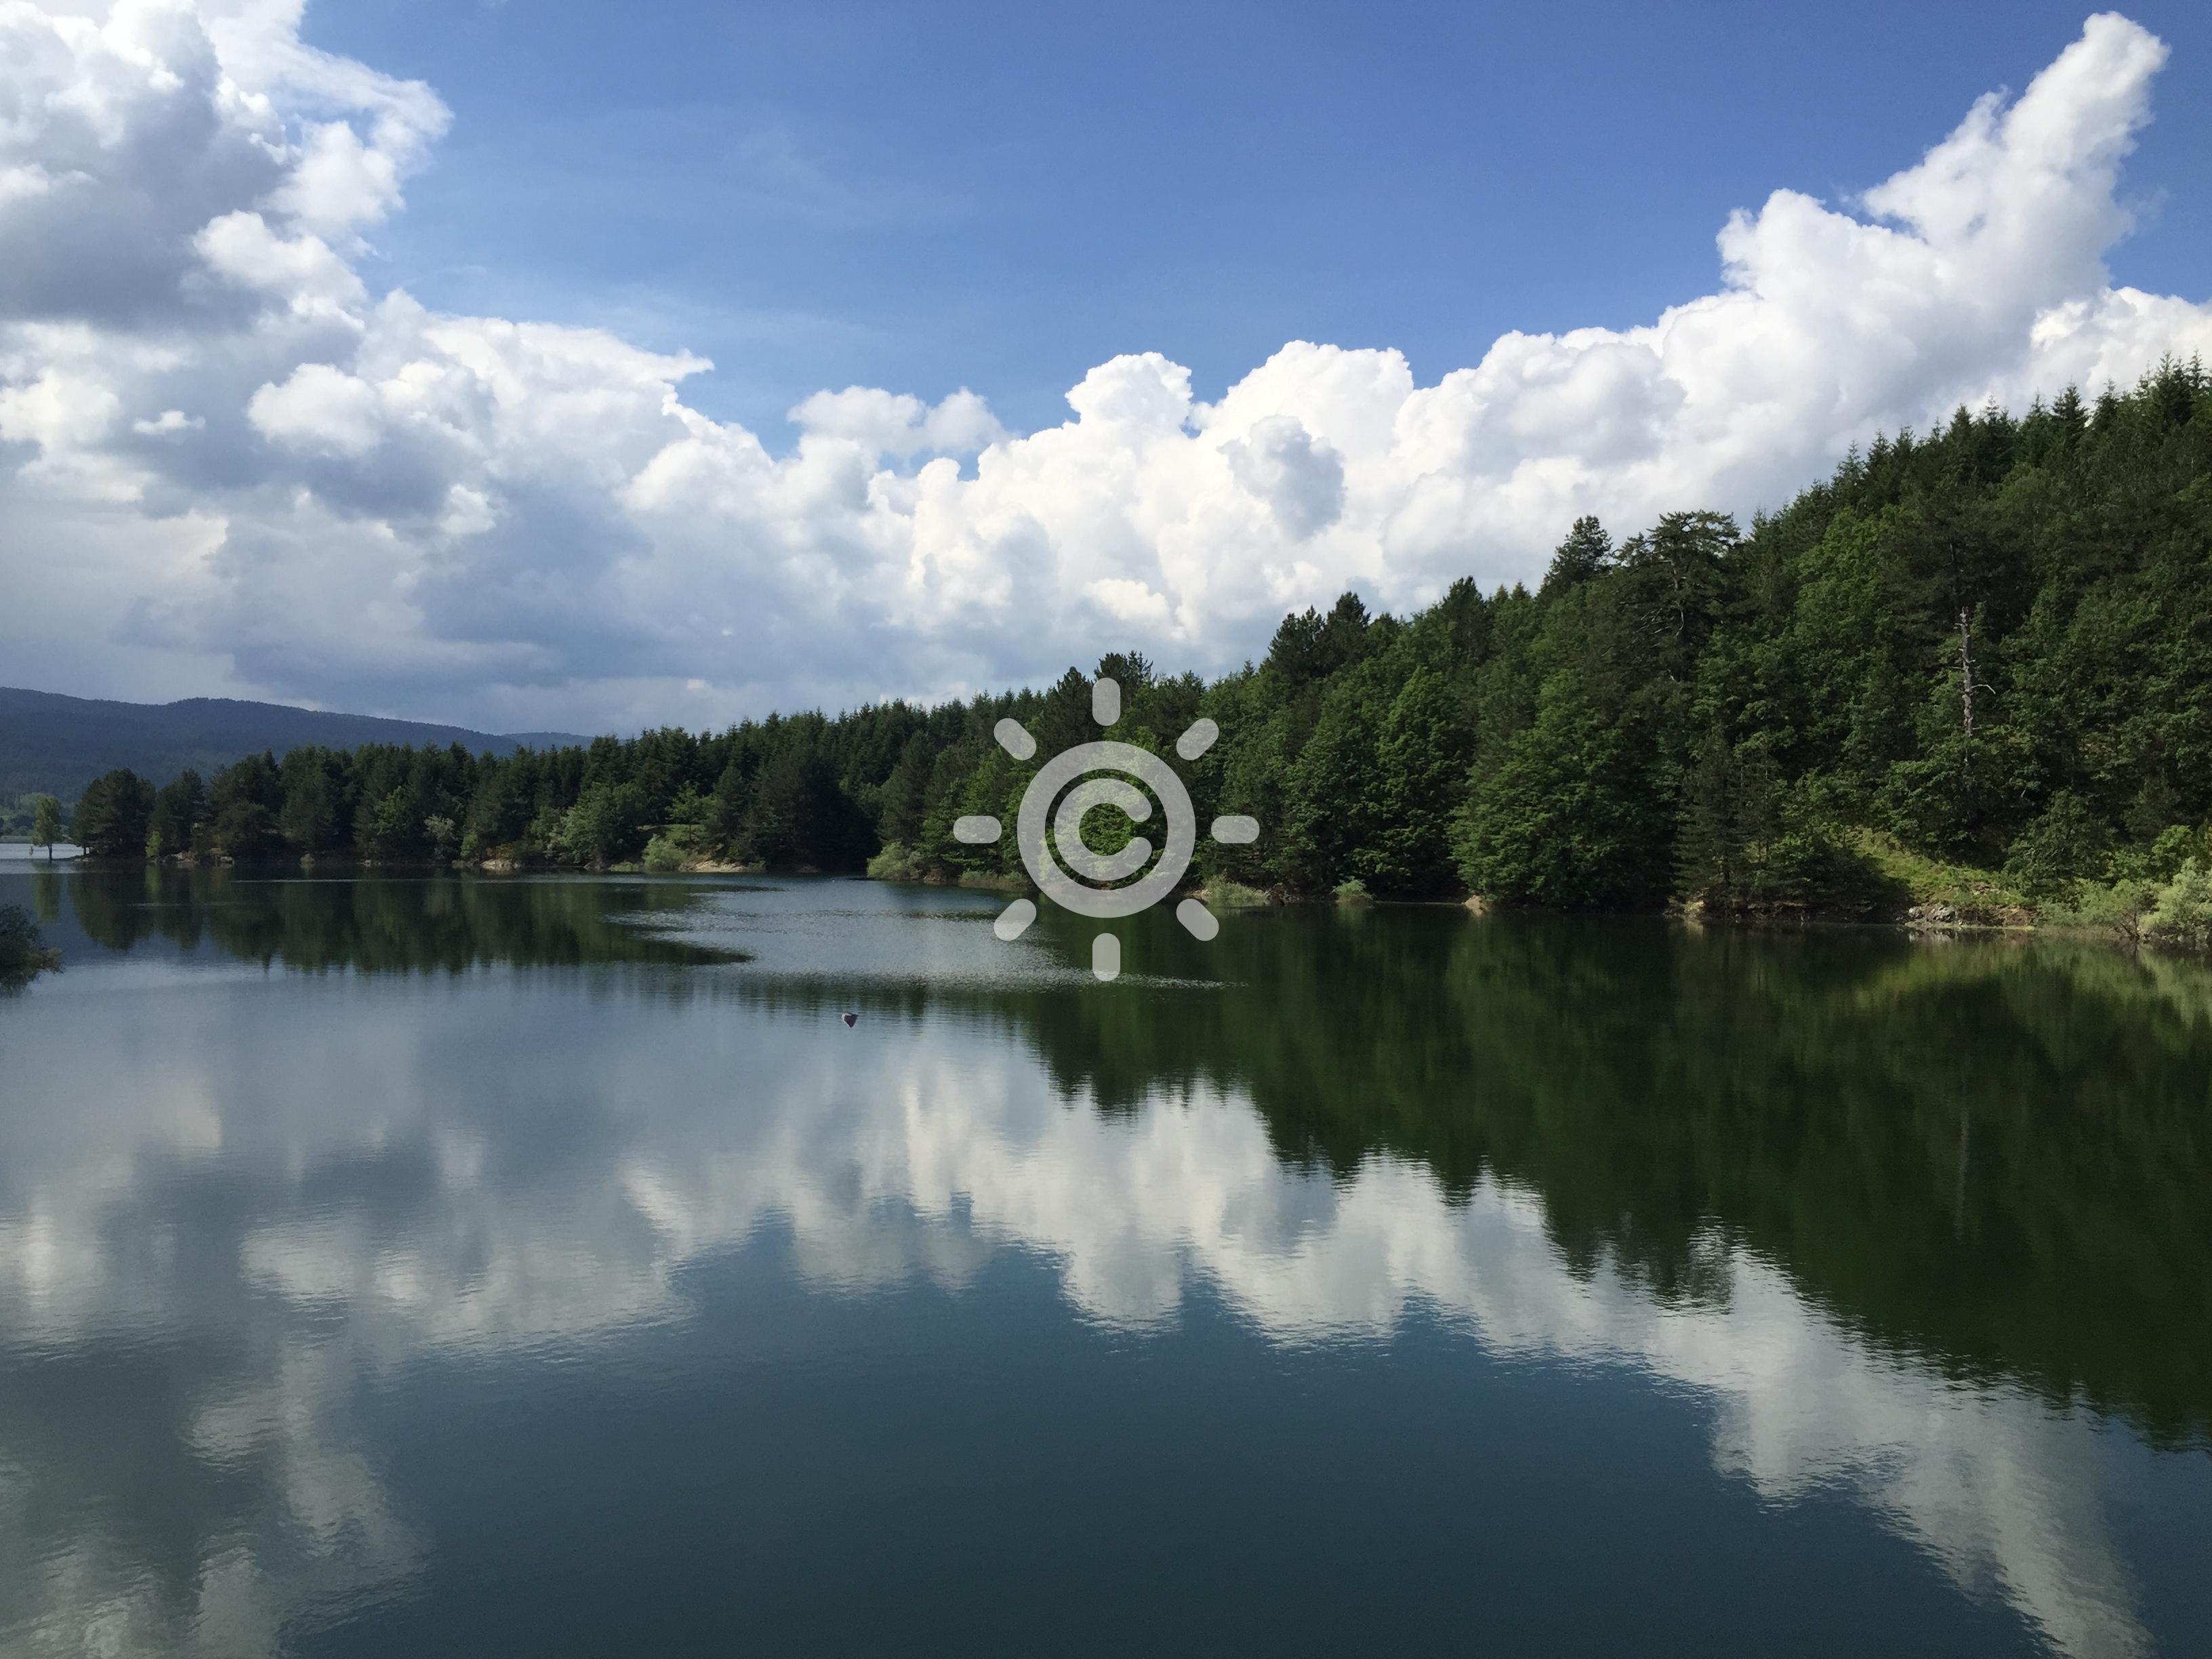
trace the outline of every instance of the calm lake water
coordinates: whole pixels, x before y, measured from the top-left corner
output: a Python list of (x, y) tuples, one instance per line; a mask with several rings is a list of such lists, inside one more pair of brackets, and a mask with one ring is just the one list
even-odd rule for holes
[(1657, 922), (1477, 919), (1445, 908), (1233, 914), (1207, 945), (1158, 915), (1123, 923), (1123, 981), (1093, 982), (1087, 921), (998, 941), (988, 896), (827, 880), (163, 878), (0, 870), (0, 901), (33, 908), (66, 969), (0, 1002), (0, 1650), (11, 1654), (654, 1654), (730, 1652), (2212, 1654), (2212, 974), (2063, 944), (1699, 933)]

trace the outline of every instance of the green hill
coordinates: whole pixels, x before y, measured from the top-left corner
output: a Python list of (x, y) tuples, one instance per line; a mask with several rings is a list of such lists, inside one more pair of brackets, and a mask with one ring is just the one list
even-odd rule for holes
[(50, 793), (71, 805), (92, 779), (114, 768), (126, 767), (159, 785), (189, 767), (208, 775), (249, 753), (283, 753), (306, 744), (349, 750), (368, 743), (441, 747), (458, 742), (471, 753), (510, 754), (520, 747), (579, 744), (586, 739), (561, 732), (490, 734), (464, 728), (229, 699), (193, 698), (158, 705), (79, 698), (27, 690), (0, 688), (0, 806), (33, 792)]

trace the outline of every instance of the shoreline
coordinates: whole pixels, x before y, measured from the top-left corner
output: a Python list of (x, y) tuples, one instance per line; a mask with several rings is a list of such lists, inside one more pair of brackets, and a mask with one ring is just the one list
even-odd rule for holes
[[(1187, 891), (1219, 912), (1329, 907), (1354, 912), (1370, 908), (1457, 908), (1479, 920), (1494, 917), (1665, 919), (1697, 931), (1724, 929), (1754, 933), (1878, 931), (1929, 942), (1966, 938), (2054, 939), (2187, 957), (2206, 954), (2185, 944), (2157, 944), (2117, 923), (2077, 922), (2038, 917), (2024, 905), (1992, 906), (1995, 914), (1943, 902), (1911, 904), (1902, 915), (1881, 915), (1812, 909), (1738, 910), (1672, 902), (1662, 908), (1577, 911), (1498, 903), (1479, 896), (1417, 899), (1262, 891), (1232, 884), (1225, 893), (1204, 884)], [(335, 854), (246, 860), (166, 857), (156, 861), (73, 851), (53, 858), (0, 859), (0, 870), (19, 863), (24, 870), (65, 867), (88, 872), (234, 871), (251, 877), (377, 874), (397, 876), (754, 876), (793, 874), (1005, 894), (1034, 894), (1032, 884), (1018, 876), (938, 878), (806, 868), (787, 872), (726, 860), (692, 860), (672, 870), (653, 870), (634, 860), (593, 866), (501, 860), (381, 860)]]

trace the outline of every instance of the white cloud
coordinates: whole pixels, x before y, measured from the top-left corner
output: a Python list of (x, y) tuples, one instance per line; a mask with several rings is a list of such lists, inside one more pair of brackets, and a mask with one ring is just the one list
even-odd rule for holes
[(153, 419), (140, 418), (132, 422), (132, 429), (141, 435), (167, 437), (204, 429), (205, 422), (202, 417), (185, 416), (182, 410), (169, 408)]
[(81, 447), (104, 436), (113, 424), (118, 406), (113, 394), (98, 382), (46, 368), (33, 380), (0, 388), (0, 438), (35, 445), (49, 456)]
[[(1084, 377), (1062, 426), (1013, 436), (964, 388), (938, 403), (868, 386), (815, 394), (790, 411), (800, 440), (783, 452), (684, 401), (700, 359), (643, 351), (603, 331), (429, 313), (403, 292), (371, 294), (356, 266), (359, 232), (391, 215), (447, 121), (433, 92), (303, 46), (293, 3), (115, 5), (83, 17), (0, 9), (0, 238), (1, 546), (26, 561), (68, 548), (126, 579), (67, 589), (0, 627), (18, 671), (119, 682), (156, 646), (194, 677), (297, 697), (526, 725), (607, 725), (1030, 679), (1129, 644), (1167, 664), (1219, 669), (1260, 648), (1280, 613), (1356, 586), (1382, 606), (1419, 604), (1464, 574), (1489, 583), (1530, 577), (1578, 513), (1631, 530), (1674, 507), (1775, 506), (1876, 430), (1938, 419), (1955, 404), (2130, 379), (2168, 351), (2212, 350), (2212, 307), (2112, 285), (2103, 259), (2130, 225), (2119, 180), (2166, 48), (2125, 18), (2100, 15), (2014, 101), (1987, 97), (1919, 163), (1841, 206), (1781, 190), (1720, 230), (1720, 286), (1638, 328), (1503, 336), (1476, 364), (1419, 386), (1400, 353), (1292, 342), (1209, 404), (1159, 355), (1119, 357)], [(222, 531), (214, 556), (179, 562), (151, 526), (183, 512)], [(204, 426), (153, 445), (146, 423), (188, 408)]]
[(287, 240), (274, 234), (260, 214), (240, 211), (221, 216), (200, 229), (193, 245), (209, 268), (230, 281), (283, 300), (295, 313), (352, 321), (367, 295), (354, 271), (319, 238), (310, 234)]
[(923, 452), (969, 455), (1007, 436), (981, 398), (963, 387), (933, 408), (913, 396), (854, 386), (841, 392), (819, 392), (789, 410), (789, 419), (809, 434), (843, 440), (859, 445), (871, 459), (884, 455), (903, 457)]
[(439, 523), (440, 531), (447, 536), (458, 538), (481, 534), (498, 522), (496, 505), (483, 493), (457, 483), (448, 491), (447, 507)]
[(270, 206), (303, 223), (340, 230), (382, 219), (399, 201), (398, 159), (392, 154), (364, 143), (349, 124), (334, 121), (313, 127), (288, 178), (270, 197)]
[(304, 364), (281, 385), (265, 385), (253, 394), (246, 411), (252, 423), (272, 440), (299, 448), (318, 449), (357, 458), (375, 447), (382, 436), (382, 414), (376, 389), (358, 379), (324, 364)]

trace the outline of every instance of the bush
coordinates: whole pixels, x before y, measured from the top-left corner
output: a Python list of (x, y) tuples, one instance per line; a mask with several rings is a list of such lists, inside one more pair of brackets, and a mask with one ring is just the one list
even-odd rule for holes
[(647, 841), (642, 857), (643, 868), (655, 872), (674, 872), (708, 857), (704, 829), (691, 823), (671, 823)]
[(638, 842), (644, 805), (643, 793), (635, 783), (611, 784), (602, 781), (586, 786), (562, 818), (555, 850), (578, 864), (602, 866), (619, 860)]
[(924, 871), (915, 852), (903, 843), (894, 842), (886, 844), (866, 862), (866, 875), (874, 880), (915, 882), (924, 879)]
[(2183, 860), (2168, 881), (2124, 877), (2110, 884), (2076, 882), (2064, 902), (2045, 906), (2043, 918), (2054, 925), (2103, 928), (2128, 942), (2196, 951), (2212, 949), (2212, 864), (2192, 855)]
[(1354, 878), (1338, 884), (1333, 890), (1338, 902), (1346, 904), (1364, 904), (1372, 902), (1372, 897), (1363, 880)]
[(0, 986), (10, 988), (21, 985), (40, 971), (58, 967), (58, 952), (44, 948), (39, 931), (32, 915), (18, 905), (0, 906)]
[(2060, 790), (2047, 807), (2013, 842), (2004, 865), (2004, 875), (2032, 897), (2042, 898), (2063, 894), (2075, 879), (2094, 876), (2104, 865), (2107, 838), (2102, 826), (2080, 796), (2069, 790)]
[(1261, 908), (1274, 902), (1267, 891), (1218, 875), (1208, 881), (1201, 890), (1201, 896), (1207, 904), (1217, 908)]
[(2141, 923), (2143, 939), (2153, 944), (2197, 950), (2212, 948), (2212, 868), (2193, 856), (2185, 860), (2174, 878), (2159, 890), (2155, 902)]
[(2212, 860), (2212, 826), (2202, 831), (2180, 823), (2165, 827), (2148, 845), (2116, 849), (2108, 861), (2107, 878), (2115, 881), (2134, 880), (2160, 886), (2174, 879), (2185, 861), (2191, 856)]
[(2144, 918), (2156, 902), (2159, 889), (2155, 883), (2124, 878), (2109, 884), (2085, 881), (2075, 883), (2063, 898), (2044, 904), (2039, 913), (2041, 921), (2055, 927), (2087, 928), (2106, 932), (2126, 943), (2141, 941)]

